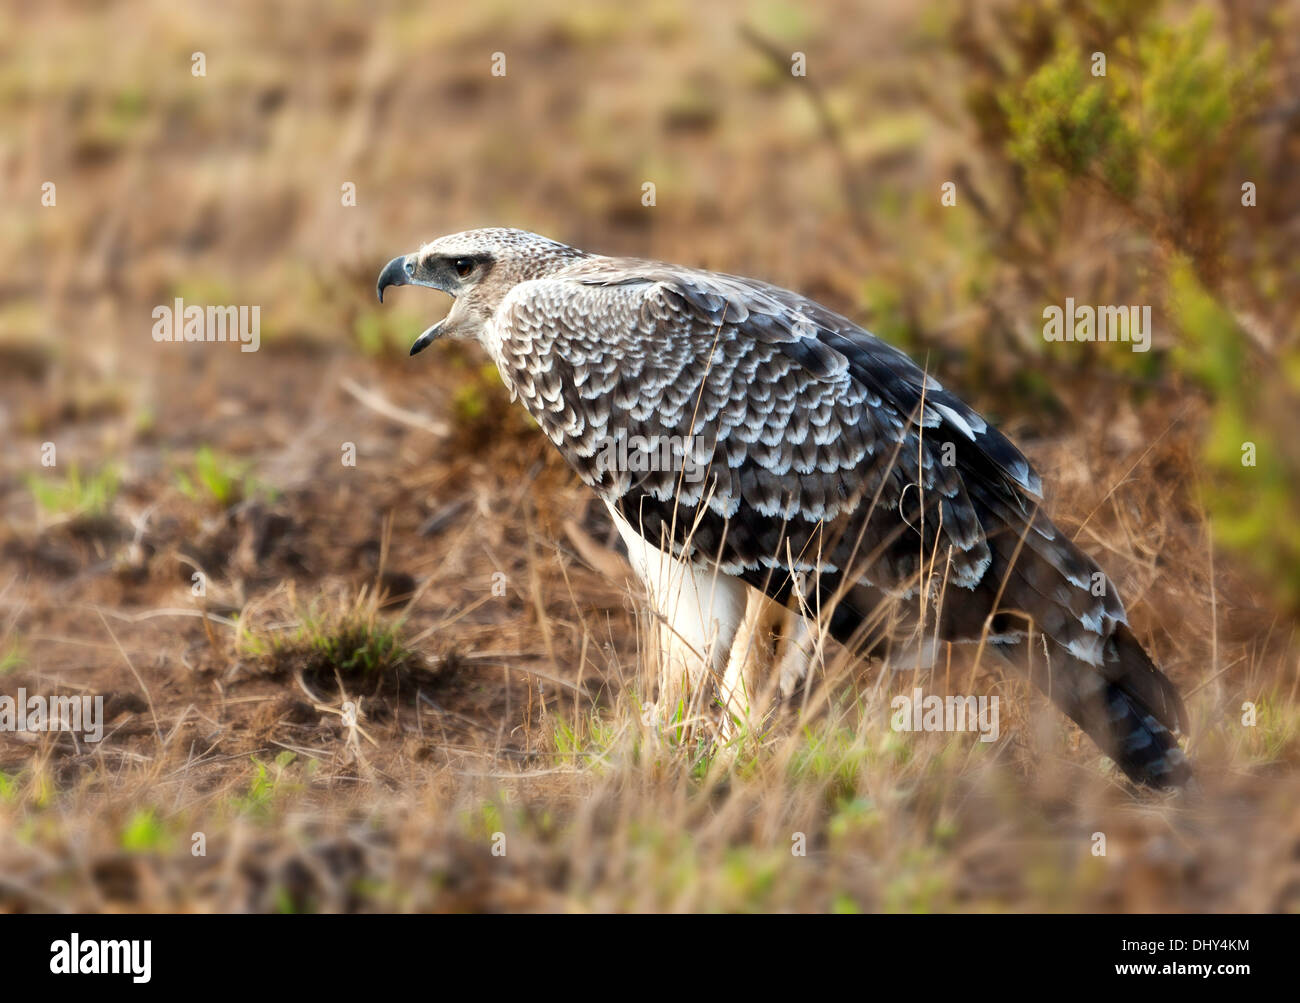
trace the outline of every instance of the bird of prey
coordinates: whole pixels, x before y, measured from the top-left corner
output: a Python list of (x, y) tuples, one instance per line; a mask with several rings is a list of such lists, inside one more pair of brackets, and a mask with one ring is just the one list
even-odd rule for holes
[[(522, 230), (489, 227), (442, 237), (386, 264), (377, 280), (379, 299), (390, 286), (415, 285), (441, 290), (455, 298), (448, 315), (416, 338), (412, 356), (442, 336), (476, 339), (493, 359), (512, 398), (521, 402), (576, 472), (606, 503), (648, 592), (665, 636), (695, 658), (684, 679), (730, 709), (756, 684), (734, 666), (737, 639), (756, 629), (755, 602), (799, 613), (798, 621), (862, 654), (925, 665), (942, 642), (974, 642), (1009, 658), (1135, 782), (1159, 788), (1182, 787), (1192, 772), (1174, 734), (1187, 720), (1178, 692), (1142, 649), (1111, 581), (1041, 512), (1041, 480), (1015, 445), (905, 355), (847, 319), (798, 294), (760, 281), (670, 264), (597, 255)], [(783, 692), (807, 669), (796, 661), (780, 668)]]

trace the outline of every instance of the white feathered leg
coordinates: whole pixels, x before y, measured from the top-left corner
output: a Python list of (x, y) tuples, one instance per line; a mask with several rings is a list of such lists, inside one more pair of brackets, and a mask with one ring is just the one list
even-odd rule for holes
[(815, 642), (809, 629), (809, 621), (805, 616), (789, 610), (786, 622), (777, 672), (781, 696), (787, 699), (791, 697), (799, 685), (807, 679), (815, 654)]
[(724, 672), (720, 695), (726, 713), (722, 732), (724, 738), (730, 738), (740, 722), (752, 727), (758, 725), (766, 713), (776, 656), (776, 641), (781, 635), (790, 612), (752, 587), (747, 587), (744, 618), (736, 634)]
[(745, 613), (747, 585), (734, 578), (679, 560), (648, 543), (612, 506), (610, 512), (628, 549), (629, 561), (644, 583), (657, 621), (654, 636), (658, 639), (659, 681), (657, 704), (668, 720), (698, 721), (706, 716), (725, 671), (726, 663)]

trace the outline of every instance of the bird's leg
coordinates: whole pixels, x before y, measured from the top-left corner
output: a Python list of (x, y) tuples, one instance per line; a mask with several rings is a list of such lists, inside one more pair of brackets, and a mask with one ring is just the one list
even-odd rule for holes
[(719, 700), (723, 711), (719, 729), (719, 738), (727, 742), (740, 728), (757, 726), (765, 719), (776, 652), (774, 645), (787, 611), (754, 588), (747, 588), (744, 615), (730, 650), (719, 688)]
[(807, 618), (796, 610), (786, 610), (779, 648), (779, 658), (777, 664), (777, 674), (781, 697), (788, 700), (792, 697), (800, 685), (806, 685), (812, 663), (815, 656), (814, 643)]
[(649, 588), (661, 617), (660, 703), (671, 715), (697, 725), (705, 723), (713, 717), (713, 705), (725, 678), (727, 665), (746, 612), (745, 586), (735, 579), (688, 563), (669, 559), (674, 567), (666, 569), (657, 586)]
[(644, 583), (656, 626), (651, 633), (657, 665), (657, 704), (662, 725), (678, 730), (681, 741), (688, 741), (710, 714), (716, 681), (723, 679), (726, 662), (745, 612), (745, 586), (736, 579), (677, 558), (652, 545), (619, 514), (611, 509), (616, 525), (628, 549), (629, 562)]

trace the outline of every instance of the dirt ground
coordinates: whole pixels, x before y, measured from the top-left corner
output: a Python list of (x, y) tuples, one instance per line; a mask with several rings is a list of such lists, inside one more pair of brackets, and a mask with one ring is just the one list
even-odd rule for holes
[[(889, 699), (914, 678), (841, 663), (827, 675), (816, 713), (757, 737), (732, 759), (678, 746), (641, 713), (651, 689), (642, 603), (605, 512), (508, 396), (475, 347), (444, 344), (407, 359), (408, 343), (446, 307), (445, 298), (402, 289), (376, 304), (373, 282), (383, 262), (437, 235), (477, 224), (519, 225), (595, 250), (680, 261), (770, 279), (871, 324), (861, 282), (891, 258), (887, 213), (854, 228), (841, 204), (841, 148), (826, 142), (815, 105), (786, 89), (738, 25), (805, 38), (838, 113), (840, 87), (907, 110), (896, 42), (920, 30), (907, 4), (876, 7), (867, 30), (842, 38), (832, 26), (849, 4), (814, 12), (651, 3), (633, 19), (613, 8), (553, 4), (284, 9), (237, 1), (212, 14), (203, 4), (14, 4), (0, 17), (6, 202), (0, 299), (0, 692), (103, 695), (107, 726), (98, 744), (64, 733), (0, 732), (0, 910), (629, 910), (992, 911), (996, 910), (1300, 910), (1300, 715), (1294, 617), (1210, 539), (1196, 452), (1206, 410), (1185, 387), (1165, 384), (1138, 398), (1098, 374), (1062, 382), (1049, 412), (1012, 393), (1024, 356), (990, 349), (974, 382), (950, 330), (926, 344), (944, 381), (1001, 422), (1042, 472), (1052, 514), (1118, 583), (1138, 635), (1186, 696), (1201, 792), (1191, 799), (1135, 795), (1083, 737), (1024, 684), (994, 667), (953, 660), (946, 672), (1004, 700), (1003, 740), (988, 746), (965, 735), (900, 735), (888, 729)], [(955, 137), (903, 111), (846, 146), (876, 185), (942, 177)], [(150, 311), (173, 300), (261, 305), (261, 346), (156, 343)], [(504, 79), (486, 72), (497, 50), (510, 60)], [(658, 205), (642, 206), (644, 179), (657, 180)], [(57, 205), (39, 204), (44, 181), (57, 183)], [(193, 52), (205, 52), (207, 76), (192, 75)]]

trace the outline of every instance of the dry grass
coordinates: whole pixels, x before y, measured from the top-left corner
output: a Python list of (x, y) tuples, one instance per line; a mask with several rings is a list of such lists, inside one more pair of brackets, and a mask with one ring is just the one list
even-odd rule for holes
[[(182, 4), (76, 13), (57, 4), (0, 15), (0, 39), (23, 63), (0, 71), (3, 114), (19, 127), (0, 152), (8, 181), (27, 198), (47, 176), (59, 179), (59, 206), (5, 215), (0, 380), (6, 446), (0, 472), (0, 691), (105, 694), (110, 725), (97, 746), (62, 735), (0, 734), (0, 910), (1294, 910), (1300, 907), (1300, 725), (1295, 620), (1214, 547), (1200, 500), (1200, 404), (1168, 387), (1135, 405), (1126, 388), (1097, 377), (1062, 387), (1053, 417), (963, 382), (961, 367), (940, 376), (1001, 416), (1043, 473), (1052, 514), (1117, 582), (1140, 638), (1187, 696), (1202, 794), (1186, 801), (1134, 796), (1085, 739), (1024, 683), (956, 656), (924, 683), (928, 691), (995, 693), (1002, 698), (1002, 741), (891, 731), (889, 701), (915, 679), (830, 657), (804, 708), (718, 754), (647, 724), (651, 632), (603, 512), (467, 349), (446, 346), (407, 362), (401, 353), (437, 307), (406, 297), (376, 312), (371, 297), (378, 264), (436, 233), (493, 221), (529, 226), (582, 244), (769, 277), (869, 320), (862, 279), (890, 256), (887, 238), (843, 226), (839, 163), (808, 104), (774, 84), (769, 61), (734, 30), (744, 14), (768, 37), (794, 34), (817, 53), (817, 70), (888, 107), (899, 98), (895, 44), (916, 28), (906, 4), (881, 10), (869, 39), (842, 37), (828, 13), (722, 11), (654, 3), (639, 21), (543, 2), (511, 15), (494, 4), (452, 8), (435, 20), (403, 7), (270, 17), (242, 2), (218, 25)], [(264, 305), (261, 352), (159, 345), (149, 339), (149, 308), (173, 297)], [(891, 119), (876, 132), (843, 140), (881, 180), (931, 174), (956, 140)], [(528, 87), (492, 89), (481, 70), (497, 48)], [(639, 209), (642, 178), (658, 179), (660, 206)], [(209, 78), (189, 77), (189, 52), (207, 50)], [(342, 181), (358, 182), (358, 208), (339, 207)], [(58, 468), (38, 465), (44, 441), (58, 444)], [(1241, 726), (1242, 702), (1259, 705), (1258, 726)]]

